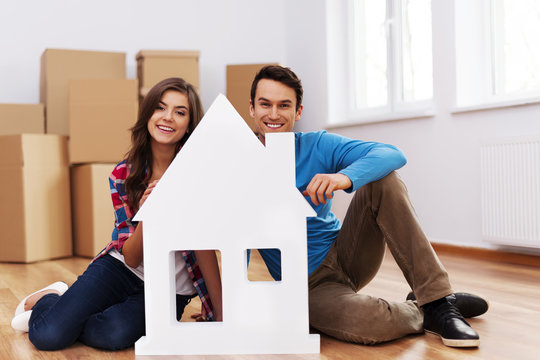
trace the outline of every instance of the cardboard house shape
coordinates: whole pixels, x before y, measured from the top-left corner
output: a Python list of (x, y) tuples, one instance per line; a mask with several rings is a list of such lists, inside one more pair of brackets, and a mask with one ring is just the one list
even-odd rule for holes
[[(314, 211), (295, 186), (294, 133), (268, 134), (264, 147), (226, 98), (220, 94), (134, 218), (143, 222), (146, 320), (146, 335), (135, 343), (136, 355), (272, 354), (320, 353), (320, 335), (309, 333), (306, 217), (315, 216)], [(207, 249), (220, 250), (221, 256), (223, 322), (177, 322), (175, 316), (175, 291), (174, 252), (181, 250), (202, 250)], [(282, 281), (248, 281), (246, 249), (259, 249), (278, 248), (281, 252)]]

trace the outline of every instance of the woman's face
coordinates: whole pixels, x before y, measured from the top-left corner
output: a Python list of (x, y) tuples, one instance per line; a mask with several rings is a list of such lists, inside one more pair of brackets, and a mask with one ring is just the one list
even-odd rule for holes
[(180, 141), (187, 131), (190, 119), (189, 112), (189, 103), (186, 95), (176, 90), (165, 91), (155, 109), (147, 125), (149, 133), (151, 137), (152, 145), (169, 145), (173, 147)]

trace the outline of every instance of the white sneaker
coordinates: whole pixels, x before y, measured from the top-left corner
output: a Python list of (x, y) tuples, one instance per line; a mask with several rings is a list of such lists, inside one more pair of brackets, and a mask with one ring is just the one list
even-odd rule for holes
[(15, 330), (24, 332), (28, 332), (29, 330), (29, 320), (33, 310), (29, 310), (13, 317), (11, 323), (11, 327)]
[(46, 290), (50, 290), (50, 289), (58, 291), (61, 295), (65, 293), (68, 288), (67, 284), (63, 282), (56, 282), (48, 286), (32, 293), (24, 298), (18, 305), (11, 323), (12, 328), (16, 330), (21, 331), (28, 332), (28, 324), (32, 311), (32, 310), (25, 311), (24, 306), (28, 298), (37, 293)]

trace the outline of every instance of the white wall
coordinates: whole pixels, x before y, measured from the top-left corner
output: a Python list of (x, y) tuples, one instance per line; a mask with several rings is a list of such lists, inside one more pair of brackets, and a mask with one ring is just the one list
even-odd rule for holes
[(46, 48), (60, 48), (126, 52), (128, 78), (136, 78), (136, 67), (135, 54), (142, 49), (200, 50), (200, 85), (203, 104), (206, 109), (218, 93), (225, 93), (225, 70), (227, 64), (271, 62), (286, 62), (284, 0), (272, 0), (271, 4), (265, 1), (239, 0), (204, 0), (200, 1), (186, 0), (99, 0), (87, 1), (65, 0), (26, 0), (8, 1), (1, 0), (0, 8), (0, 103), (39, 103), (39, 80), (40, 56)]
[(285, 18), (286, 28), (286, 55), (284, 64), (290, 67), (301, 78), (304, 91), (303, 101), (304, 109), (302, 117), (295, 127), (296, 131), (305, 131), (322, 128), (328, 111), (327, 92), (327, 82), (326, 73), (327, 61), (325, 0), (288, 0), (286, 8)]

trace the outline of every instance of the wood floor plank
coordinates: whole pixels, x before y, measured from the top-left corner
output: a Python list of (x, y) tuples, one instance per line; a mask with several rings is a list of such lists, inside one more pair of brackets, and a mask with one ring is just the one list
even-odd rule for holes
[[(481, 336), (481, 346), (477, 349), (454, 349), (444, 346), (437, 336), (421, 334), (374, 346), (366, 346), (348, 343), (321, 335), (321, 355), (239, 355), (219, 356), (137, 357), (137, 360), (144, 359), (225, 360), (264, 359), (272, 360), (276, 359), (322, 360), (333, 359), (446, 359), (450, 360), (465, 359), (523, 359), (528, 360), (538, 359), (537, 354), (540, 338), (540, 267), (511, 264), (506, 262), (472, 258), (451, 252), (447, 253), (439, 253), (442, 262), (449, 272), (455, 290), (481, 293), (490, 300), (490, 311), (483, 316), (469, 321)], [(91, 259), (74, 257), (30, 264), (12, 264), (0, 263), (0, 359), (135, 359), (133, 348), (117, 352), (109, 352), (93, 349), (78, 343), (63, 351), (45, 352), (36, 350), (28, 340), (27, 334), (14, 332), (9, 325), (15, 308), (22, 297), (54, 281), (61, 280), (71, 284), (86, 267)], [(410, 290), (391, 255), (387, 253), (378, 275), (362, 292), (391, 301), (403, 301)], [(270, 280), (269, 276), (258, 255), (255, 251), (251, 258), (255, 279)], [(194, 301), (187, 307), (183, 320), (189, 320), (190, 315), (200, 310), (200, 303)]]

